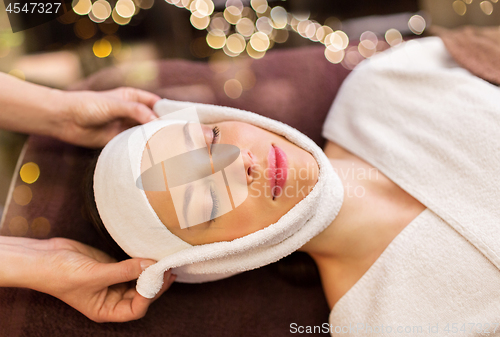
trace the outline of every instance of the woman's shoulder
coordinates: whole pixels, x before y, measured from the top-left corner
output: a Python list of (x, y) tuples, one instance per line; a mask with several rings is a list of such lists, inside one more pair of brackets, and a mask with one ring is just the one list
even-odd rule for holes
[(362, 73), (365, 77), (367, 72), (373, 71), (377, 72), (380, 71), (384, 72), (394, 70), (400, 70), (406, 72), (420, 71), (424, 69), (449, 68), (459, 67), (447, 50), (441, 38), (437, 37), (427, 37), (423, 38), (408, 40), (394, 47), (388, 49), (362, 62), (354, 69), (353, 73)]
[(415, 219), (427, 208), (370, 164), (330, 140), (325, 147), (325, 154), (332, 160), (332, 164), (344, 185), (346, 206), (351, 208), (354, 215), (348, 222), (341, 222), (337, 224), (337, 229), (344, 233), (345, 237), (344, 243), (345, 247), (357, 247), (353, 249), (345, 249), (332, 256), (327, 256), (316, 261), (320, 270), (326, 297), (331, 307), (359, 280), (395, 238)]

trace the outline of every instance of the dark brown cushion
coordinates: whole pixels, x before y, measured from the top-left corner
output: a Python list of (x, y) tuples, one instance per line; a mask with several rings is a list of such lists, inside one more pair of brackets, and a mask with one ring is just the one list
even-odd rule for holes
[(437, 26), (431, 26), (430, 33), (439, 36), (443, 41), (448, 51), (453, 58), (459, 65), (473, 74), (495, 85), (500, 85), (500, 31), (497, 26), (484, 27), (472, 26), (464, 26), (453, 29), (449, 29)]
[[(174, 283), (162, 297), (152, 304), (146, 316), (140, 320), (124, 323), (96, 323), (54, 297), (28, 289), (8, 288), (0, 289), (0, 326), (4, 336), (162, 336), (279, 336), (290, 335), (290, 324), (317, 325), (328, 322), (329, 311), (320, 283), (307, 287), (294, 286), (276, 274), (274, 265), (270, 265), (220, 281), (201, 284), (186, 284)], [(71, 88), (101, 90), (127, 85), (145, 88), (168, 98), (226, 105), (248, 110), (282, 121), (297, 128), (322, 145), (321, 127), (341, 83), (348, 73), (342, 66), (329, 63), (323, 55), (324, 48), (314, 47), (301, 49), (269, 52), (264, 58), (245, 65), (255, 76), (256, 84), (237, 99), (228, 98), (223, 89), (226, 80), (234, 77), (239, 66), (232, 63), (228, 66), (219, 64), (216, 72), (213, 65), (177, 60), (169, 60), (145, 66), (158, 70), (147, 81), (133, 80), (133, 69), (108, 68)], [(23, 217), (30, 226), (24, 237), (64, 237), (74, 239), (109, 252), (107, 247), (92, 226), (82, 215), (82, 194), (81, 181), (86, 164), (92, 156), (89, 150), (65, 144), (49, 138), (30, 136), (22, 163), (33, 162), (38, 164), (41, 172), (38, 180), (30, 186), (34, 197), (28, 205), (21, 206), (12, 201), (7, 207), (5, 220), (0, 235), (13, 235), (12, 218)], [(33, 219), (45, 217), (51, 225), (46, 235), (32, 226)], [(16, 171), (16, 186), (24, 184)]]

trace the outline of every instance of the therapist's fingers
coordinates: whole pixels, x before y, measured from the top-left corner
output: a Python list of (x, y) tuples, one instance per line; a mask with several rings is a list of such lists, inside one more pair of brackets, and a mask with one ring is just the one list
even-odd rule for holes
[(105, 92), (108, 94), (112, 95), (117, 98), (130, 102), (135, 102), (140, 103), (152, 109), (154, 105), (157, 101), (161, 99), (158, 95), (142, 90), (134, 88), (126, 87), (122, 87)]
[(152, 93), (133, 88), (119, 88), (105, 92), (105, 94), (116, 99), (115, 104), (110, 106), (109, 112), (113, 118), (128, 118), (142, 124), (149, 122), (157, 118), (156, 114), (152, 110), (154, 105), (160, 98), (160, 97)]
[(124, 299), (126, 296), (131, 299), (131, 308), (132, 312), (140, 313), (140, 312), (145, 314), (150, 304), (156, 300), (161, 296), (162, 296), (165, 291), (169, 289), (169, 288), (176, 279), (176, 275), (172, 274), (170, 269), (164, 273), (164, 282), (162, 288), (154, 298), (150, 299), (144, 297), (137, 292), (135, 288), (131, 289), (125, 294)]
[(171, 285), (177, 276), (172, 274), (170, 270), (164, 273), (164, 283), (161, 290), (159, 292), (155, 297), (151, 299), (145, 298), (138, 293), (134, 285), (123, 293), (122, 295), (116, 294), (114, 300), (112, 293), (108, 294), (110, 303), (114, 303), (112, 312), (108, 313), (109, 317), (105, 320), (118, 322), (139, 319), (145, 316), (151, 303), (161, 296)]
[[(101, 264), (101, 271), (100, 275), (102, 279), (110, 285), (113, 284), (123, 283), (131, 281), (136, 280), (145, 269), (150, 266), (156, 263), (156, 261), (148, 259), (131, 258), (131, 259), (121, 261), (116, 263), (106, 264)], [(167, 270), (164, 274), (164, 282), (162, 290), (168, 282), (175, 280), (175, 274), (173, 280), (170, 280), (171, 270)]]
[(101, 265), (101, 271), (100, 275), (101, 279), (109, 285), (128, 282), (134, 280), (136, 280), (145, 269), (157, 261), (146, 259), (133, 258), (110, 264), (105, 264)]
[(109, 112), (110, 116), (109, 117), (114, 119), (117, 118), (125, 118), (133, 121), (140, 124), (144, 124), (149, 122), (157, 118), (157, 117), (151, 109), (144, 104), (135, 102), (123, 101), (116, 100), (115, 104), (111, 106)]
[(154, 105), (157, 101), (161, 99), (159, 96), (149, 92), (138, 89), (132, 88), (120, 88), (117, 90), (123, 90), (124, 99), (130, 101), (138, 102), (139, 103), (143, 104), (152, 109)]
[(164, 274), (164, 283), (162, 287), (158, 293), (151, 301), (155, 301), (157, 299), (167, 290), (168, 290), (175, 280), (176, 280), (177, 276), (177, 275), (174, 274), (173, 275), (171, 270), (167, 270)]
[(134, 287), (128, 290), (126, 294), (125, 293), (124, 298), (127, 298), (132, 299), (136, 297), (136, 295), (140, 295), (139, 296), (136, 301), (147, 303), (148, 302), (152, 302), (159, 298), (171, 285), (175, 280), (177, 276), (178, 275), (172, 274), (171, 270), (167, 270), (164, 274), (163, 284), (161, 289), (160, 290), (155, 296), (155, 297), (150, 299), (146, 298), (139, 294), (138, 293), (135, 286), (136, 286), (136, 281), (132, 281), (133, 284), (134, 282)]

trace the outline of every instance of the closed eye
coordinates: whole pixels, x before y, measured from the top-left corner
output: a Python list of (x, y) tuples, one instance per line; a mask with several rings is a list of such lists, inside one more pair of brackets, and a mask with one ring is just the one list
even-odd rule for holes
[[(219, 143), (220, 139), (220, 130), (218, 126), (215, 126), (212, 130), (213, 135), (212, 142), (211, 146), (212, 145)], [(210, 146), (210, 151), (211, 153), (212, 149)]]
[[(220, 203), (217, 194), (213, 185), (211, 186), (210, 187), (210, 192), (212, 199), (212, 203), (213, 205), (211, 214), (210, 219), (210, 223), (215, 222), (215, 219), (218, 215), (219, 207)], [(212, 145), (219, 143), (220, 139), (220, 130), (218, 126), (215, 126), (212, 130), (213, 135), (212, 142), (211, 146)], [(212, 152), (212, 148), (210, 148), (210, 152)]]
[(212, 187), (211, 186), (210, 191), (213, 203), (213, 206), (211, 214), (211, 220), (215, 219), (218, 215), (217, 216), (219, 209), (219, 200), (216, 193), (215, 189)]
[(215, 144), (219, 142), (220, 134), (220, 130), (218, 126), (216, 126), (212, 129), (213, 135), (213, 139), (212, 144)]

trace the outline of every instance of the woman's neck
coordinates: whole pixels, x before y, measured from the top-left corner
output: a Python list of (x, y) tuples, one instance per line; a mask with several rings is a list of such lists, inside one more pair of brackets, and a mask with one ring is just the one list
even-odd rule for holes
[(324, 150), (332, 165), (341, 180), (344, 187), (344, 200), (338, 215), (330, 225), (321, 233), (301, 248), (301, 250), (307, 252), (315, 259), (334, 259), (338, 262), (345, 261), (351, 262), (365, 260), (372, 261), (374, 256), (378, 257), (392, 240), (416, 214), (426, 208), (409, 195), (377, 169), (358, 157), (332, 142), (328, 142)]
[(378, 258), (392, 241), (425, 207), (403, 190), (374, 167), (334, 143), (329, 142), (325, 149), (326, 154), (342, 182), (344, 189), (344, 201), (338, 214), (334, 220), (326, 229), (303, 246), (300, 250), (308, 253), (315, 261), (319, 269), (327, 298), (331, 308), (363, 275)]
[(353, 156), (344, 156), (330, 159), (331, 164), (341, 180), (344, 188), (344, 200), (341, 208), (335, 220), (321, 233), (305, 245), (301, 250), (308, 252), (314, 258), (332, 258), (338, 261), (344, 260), (363, 259), (371, 254), (379, 244), (376, 239), (381, 229), (377, 224), (385, 212), (382, 210), (387, 209), (387, 197), (390, 193), (389, 187), (385, 183), (385, 177), (377, 170), (366, 163)]

